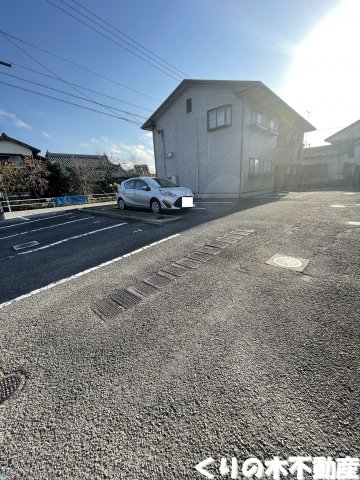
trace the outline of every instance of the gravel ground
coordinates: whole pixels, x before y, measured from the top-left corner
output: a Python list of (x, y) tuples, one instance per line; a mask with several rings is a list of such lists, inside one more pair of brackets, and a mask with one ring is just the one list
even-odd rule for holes
[[(220, 457), (236, 457), (240, 463), (251, 456), (263, 461), (278, 455), (283, 458), (293, 455), (316, 456), (359, 456), (359, 320), (360, 227), (348, 225), (346, 221), (358, 221), (360, 214), (360, 192), (350, 196), (343, 192), (318, 192), (301, 198), (293, 192), (279, 201), (259, 199), (244, 209), (184, 231), (177, 237), (95, 272), (0, 310), (1, 348), (0, 373), (21, 372), (25, 380), (22, 390), (0, 406), (0, 470), (13, 479), (189, 479), (206, 478), (194, 470), (196, 464), (210, 456), (217, 461), (207, 469), (219, 478)], [(104, 321), (91, 310), (90, 305), (119, 288), (126, 288), (168, 264), (183, 257), (209, 240), (229, 232), (235, 228), (255, 229), (253, 233), (225, 249), (209, 261), (171, 282), (156, 294), (115, 318)], [(302, 274), (264, 263), (276, 253), (309, 259), (309, 264)], [(333, 208), (331, 204), (343, 204), (347, 208)]]

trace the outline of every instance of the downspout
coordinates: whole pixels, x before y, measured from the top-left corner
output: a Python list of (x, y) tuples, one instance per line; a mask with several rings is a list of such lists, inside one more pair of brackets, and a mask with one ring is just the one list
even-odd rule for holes
[(197, 117), (195, 117), (196, 129), (196, 147), (197, 165), (197, 193), (199, 196), (199, 151), (198, 132), (198, 121)]
[(244, 97), (242, 103), (242, 109), (241, 130), (241, 135), (240, 156), (240, 161), (239, 182), (239, 199), (240, 199), (242, 188), (242, 179), (243, 159), (243, 154), (244, 134), (245, 117), (246, 101), (246, 97)]
[(166, 163), (165, 154), (166, 152), (165, 147), (165, 143), (164, 132), (162, 129), (161, 135), (163, 147), (163, 156), (164, 172), (164, 177), (166, 177)]

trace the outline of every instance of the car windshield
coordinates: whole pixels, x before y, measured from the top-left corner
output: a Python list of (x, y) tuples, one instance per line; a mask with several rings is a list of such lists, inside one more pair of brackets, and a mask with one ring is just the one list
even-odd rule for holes
[(177, 187), (180, 186), (170, 180), (162, 178), (153, 178), (152, 180), (161, 187)]

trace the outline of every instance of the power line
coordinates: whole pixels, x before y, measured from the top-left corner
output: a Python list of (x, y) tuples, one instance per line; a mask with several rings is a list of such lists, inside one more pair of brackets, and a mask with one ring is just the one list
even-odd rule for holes
[(91, 108), (83, 105), (78, 104), (56, 97), (55, 97), (23, 87), (5, 82), (1, 81), (0, 80), (0, 84), (20, 90), (30, 93), (52, 99), (56, 101), (74, 106), (90, 111), (121, 120), (134, 124), (135, 124), (139, 127), (139, 123), (134, 120), (109, 113)]
[(82, 65), (71, 60), (65, 58), (61, 56), (42, 48), (35, 45), (20, 38), (6, 32), (0, 30), (0, 33), (8, 37), (10, 37), (22, 43), (65, 62), (90, 73), (120, 86), (157, 102), (162, 101), (158, 99), (138, 90), (128, 86), (118, 81), (97, 72), (88, 67)]
[(119, 111), (128, 115), (141, 118), (146, 120), (147, 117), (142, 116), (107, 105), (79, 96), (66, 92), (62, 90), (51, 87), (43, 84), (26, 79), (15, 75), (5, 73), (0, 71), (0, 75), (4, 75), (13, 78), (44, 88), (75, 98), (95, 104), (112, 110)]
[(27, 121), (26, 121), (16, 113), (15, 112), (13, 108), (10, 108), (1, 98), (0, 104), (2, 105), (9, 111), (18, 119), (28, 126), (32, 132), (35, 132), (39, 137), (41, 136), (46, 143), (52, 148), (55, 149), (54, 145), (49, 141), (46, 135), (36, 129), (32, 126), (29, 125)]
[[(153, 109), (149, 109), (126, 101), (103, 93), (83, 86), (72, 82), (67, 82), (70, 84), (74, 86), (80, 87), (80, 88), (102, 96), (116, 101), (122, 103), (138, 108), (142, 110), (146, 110), (153, 113)], [(40, 75), (49, 78), (57, 80), (56, 76), (44, 73), (32, 68), (21, 65), (16, 63), (12, 63), (12, 65), (32, 72)]]
[(177, 74), (174, 75), (164, 70), (158, 66), (142, 57), (138, 54), (134, 52), (115, 40), (111, 37), (105, 34), (82, 20), (61, 7), (50, 0), (44, 0), (67, 15), (73, 18), (82, 24), (106, 38), (123, 49), (134, 55), (139, 58), (143, 61), (177, 81), (184, 79)]
[[(93, 100), (92, 98), (82, 92), (78, 88), (71, 86), (68, 82), (64, 80), (59, 76), (40, 62), (34, 57), (23, 49), (23, 48), (18, 45), (12, 40), (5, 35), (6, 39), (23, 53), (30, 58), (36, 63), (46, 70), (47, 71), (54, 75), (62, 82), (68, 85), (74, 90), (86, 96), (89, 100)], [(109, 110), (109, 107), (105, 107), (105, 108)]]
[[(181, 75), (189, 78), (189, 75), (184, 72), (154, 53), (138, 42), (99, 16), (86, 7), (75, 0), (71, 0), (72, 2), (80, 7), (91, 15), (110, 27), (132, 42), (132, 43), (137, 45), (141, 48), (138, 48), (107, 29), (102, 25), (92, 19), (80, 11), (69, 4), (64, 0), (59, 0), (70, 8), (94, 23), (118, 38), (122, 41), (142, 54), (145, 55), (152, 60), (155, 60), (157, 63), (164, 64), (165, 68), (172, 67), (169, 70), (176, 74), (176, 76), (178, 71)], [(161, 60), (159, 62), (155, 59)], [(168, 67), (165, 66), (168, 65)]]

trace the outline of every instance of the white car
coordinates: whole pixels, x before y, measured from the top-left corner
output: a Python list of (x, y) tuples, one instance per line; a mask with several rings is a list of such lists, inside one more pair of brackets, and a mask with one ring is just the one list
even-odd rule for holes
[(194, 205), (194, 194), (190, 189), (176, 185), (175, 183), (167, 179), (154, 177), (135, 177), (122, 182), (117, 193), (117, 202), (120, 209), (122, 210), (128, 207), (142, 207), (150, 208), (154, 214), (158, 214), (162, 210), (176, 210), (184, 208), (192, 208)]

